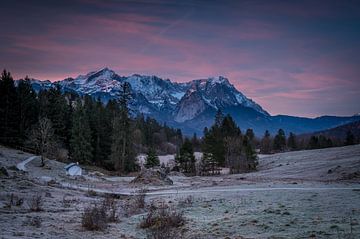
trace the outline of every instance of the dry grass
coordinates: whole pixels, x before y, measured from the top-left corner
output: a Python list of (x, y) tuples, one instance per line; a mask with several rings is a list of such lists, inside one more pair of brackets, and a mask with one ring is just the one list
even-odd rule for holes
[(147, 215), (143, 219), (139, 226), (142, 228), (150, 229), (149, 230), (148, 238), (156, 239), (175, 238), (180, 238), (179, 232), (177, 228), (185, 224), (185, 219), (183, 213), (179, 212), (163, 203), (159, 207), (153, 206), (150, 207), (150, 210)]
[(106, 229), (107, 227), (107, 219), (105, 208), (102, 206), (94, 205), (92, 206), (86, 207), (82, 216), (82, 226), (86, 229), (92, 231), (102, 231)]
[(43, 199), (41, 195), (34, 195), (28, 202), (29, 208), (31, 211), (36, 212), (42, 211)]

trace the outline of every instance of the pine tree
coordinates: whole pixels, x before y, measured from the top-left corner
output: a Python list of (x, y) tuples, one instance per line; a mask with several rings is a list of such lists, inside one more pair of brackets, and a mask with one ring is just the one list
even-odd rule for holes
[(245, 154), (247, 161), (247, 166), (248, 170), (255, 170), (257, 165), (258, 165), (258, 161), (257, 156), (255, 149), (251, 143), (250, 139), (246, 136), (245, 136), (243, 140), (243, 146), (245, 153)]
[(67, 146), (69, 145), (71, 124), (71, 120), (72, 118), (70, 114), (70, 107), (64, 95), (63, 95), (59, 86), (55, 87), (57, 88), (52, 88), (48, 90), (39, 92), (40, 114), (41, 117), (46, 117), (50, 119), (53, 125), (54, 130), (55, 134), (59, 140)]
[(81, 101), (77, 101), (76, 109), (73, 115), (72, 123), (71, 138), (70, 142), (71, 150), (71, 155), (73, 159), (81, 163), (87, 164), (92, 162), (93, 153), (92, 155), (93, 149), (91, 143), (91, 131), (86, 113), (84, 108), (82, 105)]
[(196, 173), (195, 162), (195, 158), (192, 145), (190, 140), (186, 138), (183, 144), (180, 149), (179, 153), (176, 156), (175, 160), (177, 165), (180, 169), (183, 172), (189, 174), (194, 174)]
[(292, 151), (297, 149), (297, 146), (296, 137), (294, 133), (290, 132), (287, 142), (287, 146), (291, 151), (292, 149)]
[(114, 165), (116, 170), (117, 170), (121, 173), (137, 170), (137, 166), (135, 160), (133, 145), (131, 139), (131, 133), (129, 113), (128, 104), (131, 96), (130, 91), (130, 86), (128, 83), (124, 83), (119, 101), (119, 111), (118, 115), (113, 120), (112, 142), (110, 160)]
[(38, 120), (39, 106), (37, 99), (37, 96), (31, 85), (28, 77), (26, 77), (25, 80), (20, 80), (17, 87), (17, 91), (19, 103), (19, 116), (18, 114), (19, 122), (19, 133), (21, 144), (26, 139), (26, 135), (31, 128), (31, 126), (35, 124)]
[(344, 145), (354, 145), (355, 143), (355, 138), (352, 132), (349, 130), (348, 132), (347, 130), (346, 137)]
[(271, 151), (271, 136), (268, 130), (266, 130), (263, 137), (261, 141), (260, 150), (261, 153), (265, 154), (269, 154)]
[(19, 141), (19, 118), (18, 97), (17, 92), (14, 83), (14, 81), (10, 73), (5, 70), (2, 73), (0, 83), (0, 142), (7, 144), (17, 144)]
[(155, 149), (151, 148), (150, 148), (147, 154), (145, 165), (146, 168), (152, 168), (150, 167), (160, 166), (160, 161), (156, 153)]
[(278, 132), (279, 133), (275, 136), (273, 146), (274, 150), (279, 151), (283, 151), (285, 149), (286, 145), (286, 138), (285, 133), (283, 129), (279, 129)]

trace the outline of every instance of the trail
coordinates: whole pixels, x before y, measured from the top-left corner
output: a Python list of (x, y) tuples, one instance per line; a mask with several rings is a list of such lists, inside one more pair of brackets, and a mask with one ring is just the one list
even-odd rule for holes
[(21, 162), (16, 165), (17, 169), (21, 170), (22, 171), (27, 171), (25, 165), (26, 167), (26, 164), (30, 162), (39, 156), (33, 156), (31, 157), (30, 157), (25, 160)]

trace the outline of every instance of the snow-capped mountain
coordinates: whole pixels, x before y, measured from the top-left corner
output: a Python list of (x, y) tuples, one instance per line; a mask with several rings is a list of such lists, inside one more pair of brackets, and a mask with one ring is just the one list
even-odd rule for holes
[[(228, 79), (221, 77), (214, 77), (206, 79), (195, 80), (184, 83), (180, 83), (172, 82), (168, 79), (164, 80), (156, 76), (147, 76), (135, 74), (130, 76), (120, 76), (108, 68), (105, 68), (98, 71), (91, 72), (85, 75), (80, 75), (75, 78), (69, 78), (53, 83), (59, 85), (64, 92), (75, 92), (81, 95), (87, 94), (95, 97), (99, 97), (105, 103), (110, 99), (114, 99), (118, 98), (124, 82), (130, 83), (133, 99), (132, 105), (138, 113), (148, 114), (152, 111), (167, 109), (177, 122), (183, 122), (192, 119), (203, 112), (206, 109), (215, 109), (239, 105), (251, 108), (265, 115), (270, 115), (253, 101), (245, 96), (229, 83)], [(52, 87), (49, 81), (43, 82), (34, 80), (33, 83), (37, 90), (41, 88), (40, 84), (43, 83), (43, 87), (46, 88)], [(192, 110), (186, 110), (187, 107)]]
[[(216, 111), (220, 109), (225, 113), (230, 113), (242, 129), (253, 128), (258, 135), (262, 134), (266, 129), (274, 132), (281, 127), (287, 130), (297, 133), (309, 132), (315, 130), (320, 130), (336, 126), (342, 123), (347, 123), (352, 120), (339, 117), (327, 121), (323, 120), (312, 119), (287, 116), (271, 116), (259, 105), (252, 100), (248, 98), (234, 87), (227, 78), (221, 76), (204, 79), (198, 79), (183, 83), (179, 83), (173, 82), (168, 79), (162, 79), (156, 76), (149, 76), (136, 74), (129, 76), (120, 76), (108, 68), (105, 68), (98, 71), (91, 72), (85, 75), (80, 75), (75, 78), (69, 78), (56, 82), (32, 80), (32, 85), (35, 90), (47, 89), (52, 87), (59, 86), (63, 92), (72, 92), (81, 95), (90, 95), (106, 103), (111, 99), (117, 99), (125, 82), (129, 83), (131, 87), (132, 99), (129, 106), (134, 114), (142, 114), (153, 117), (160, 121), (165, 122), (169, 125), (181, 128), (186, 133), (191, 133), (196, 132), (201, 134), (204, 127), (211, 125)], [(351, 118), (356, 118), (360, 119), (357, 115)], [(324, 124), (319, 123), (321, 120)]]

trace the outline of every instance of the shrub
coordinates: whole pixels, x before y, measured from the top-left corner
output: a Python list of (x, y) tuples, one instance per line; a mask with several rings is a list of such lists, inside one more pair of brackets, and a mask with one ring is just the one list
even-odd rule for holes
[(181, 226), (185, 223), (185, 219), (182, 212), (178, 212), (174, 209), (167, 206), (166, 204), (162, 203), (159, 207), (153, 206), (150, 209), (150, 210), (146, 216), (140, 224), (141, 229), (142, 228), (148, 228), (152, 230), (153, 232), (158, 230), (163, 231), (164, 229), (164, 231), (168, 230), (172, 228)]
[(114, 222), (118, 221), (117, 208), (117, 203), (115, 199), (109, 196), (105, 198), (102, 204), (103, 209), (104, 208), (106, 215), (106, 220), (109, 222)]
[(189, 196), (185, 198), (180, 200), (179, 202), (179, 206), (182, 207), (188, 207), (192, 206), (194, 198), (193, 200), (193, 196), (189, 195)]
[(105, 209), (105, 207), (96, 205), (86, 207), (82, 216), (82, 226), (86, 229), (92, 231), (97, 231), (101, 230), (102, 231), (106, 229), (107, 225), (107, 217)]
[(42, 211), (43, 199), (41, 195), (36, 195), (34, 196), (30, 199), (28, 203), (30, 210), (35, 212)]
[(147, 190), (146, 189), (142, 189), (134, 196), (135, 206), (135, 207), (140, 208), (145, 208), (146, 202), (145, 204), (145, 199)]

